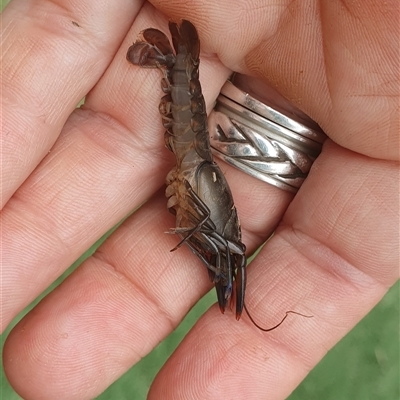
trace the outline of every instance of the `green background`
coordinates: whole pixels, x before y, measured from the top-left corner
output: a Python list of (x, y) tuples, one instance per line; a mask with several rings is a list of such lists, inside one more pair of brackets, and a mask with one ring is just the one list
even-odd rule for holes
[[(400, 283), (398, 282), (372, 311), (343, 339), (335, 346), (290, 396), (288, 400), (400, 400), (399, 367), (399, 301)], [(115, 399), (145, 399), (151, 382), (160, 368), (201, 314), (215, 302), (215, 294), (212, 290), (193, 308), (178, 328), (165, 340), (96, 399), (102, 400)], [(1, 336), (1, 353), (6, 338), (11, 329), (41, 298), (55, 287), (79, 265), (84, 259), (92, 254), (94, 250), (104, 239), (103, 238), (87, 252), (39, 298), (34, 302), (15, 319)], [(0, 382), (0, 400), (21, 399), (10, 386), (4, 375), (3, 367), (1, 367)], [(8, 0), (1, 0), (1, 10), (7, 4)]]

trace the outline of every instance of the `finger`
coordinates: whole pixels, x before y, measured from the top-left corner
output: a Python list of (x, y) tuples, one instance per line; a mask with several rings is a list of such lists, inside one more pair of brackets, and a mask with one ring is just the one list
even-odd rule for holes
[[(54, 398), (62, 397), (68, 392), (68, 398), (93, 398), (147, 353), (178, 325), (180, 321), (199, 298), (211, 287), (205, 267), (185, 246), (171, 254), (169, 250), (177, 244), (179, 238), (163, 233), (174, 226), (174, 218), (166, 211), (166, 200), (162, 193), (147, 203), (121, 226), (106, 242), (93, 257), (89, 259), (45, 299), (13, 329), (8, 338), (4, 351), (4, 363), (7, 376), (13, 386), (23, 397), (32, 398), (41, 396)], [(245, 200), (247, 207), (242, 207), (246, 214), (258, 202), (257, 198), (251, 197)], [(267, 209), (270, 205), (264, 202), (266, 217), (274, 211)], [(36, 383), (27, 387), (26, 379)], [(227, 309), (227, 317), (235, 318)], [(93, 382), (88, 391), (88, 382)]]
[(203, 46), (216, 53), (224, 64), (235, 71), (259, 77), (269, 83), (304, 112), (315, 120), (332, 139), (344, 147), (373, 157), (399, 160), (399, 142), (400, 134), (398, 112), (399, 97), (398, 50), (398, 37), (392, 33), (398, 29), (399, 2), (395, 0), (388, 1), (383, 5), (372, 0), (364, 2), (362, 8), (351, 2), (285, 2), (263, 1), (261, 8), (258, 3), (238, 0), (233, 8), (230, 0), (220, 1), (216, 11), (213, 1), (183, 4), (179, 1), (153, 0), (154, 5), (175, 18), (190, 18), (203, 38)]
[[(166, 172), (172, 167), (172, 158), (163, 143), (163, 130), (158, 113), (158, 103), (161, 95), (159, 87), (160, 75), (155, 71), (142, 71), (126, 62), (126, 51), (144, 25), (137, 23), (132, 29), (130, 35), (121, 46), (113, 62), (90, 96), (84, 108), (74, 111), (64, 128), (62, 134), (50, 153), (19, 189), (3, 210), (1, 217), (3, 254), (2, 326), (6, 326), (13, 316), (36, 297), (101, 236), (130, 212), (151, 196), (164, 183)], [(202, 64), (202, 72), (205, 77), (213, 75), (220, 76), (207, 92), (207, 96), (217, 96), (221, 81), (226, 79), (226, 69), (207, 57)], [(149, 21), (156, 15), (151, 7), (145, 7), (140, 14), (144, 21)]]
[(57, 138), (66, 120), (77, 104), (94, 85), (111, 61), (119, 44), (126, 33), (141, 5), (141, 1), (118, 0), (109, 3), (70, 1), (62, 0), (58, 2), (42, 1), (36, 2), (14, 1), (9, 4), (2, 14), (2, 61), (1, 65), (2, 85), (2, 133), (1, 137), (2, 161), (1, 185), (3, 206), (15, 191), (29, 175), (47, 153)]
[(94, 398), (131, 366), (143, 357), (174, 329), (189, 309), (210, 286), (205, 267), (185, 246), (172, 254), (169, 250), (176, 245), (178, 237), (163, 233), (173, 226), (173, 217), (167, 212), (164, 194), (160, 192), (125, 222), (104, 244), (100, 249), (50, 294), (12, 330), (4, 347), (4, 368), (10, 383), (23, 398), (52, 398), (89, 399)]
[[(325, 354), (327, 350), (342, 337), (380, 300), (387, 290), (398, 278), (399, 251), (398, 246), (398, 212), (396, 190), (391, 184), (398, 173), (398, 165), (383, 161), (372, 162), (368, 157), (357, 156), (329, 142), (316, 163), (314, 170), (290, 206), (281, 225), (274, 236), (264, 247), (249, 268), (247, 292), (247, 304), (255, 319), (267, 327), (275, 325), (288, 309), (314, 316), (310, 320), (291, 315), (279, 329), (268, 333), (258, 332), (245, 315), (240, 322), (220, 316), (215, 308), (211, 309), (195, 326), (157, 376), (149, 393), (149, 399), (164, 398), (208, 398), (285, 399), (298, 384)], [(330, 176), (329, 184), (324, 184), (326, 176)]]
[[(12, 317), (28, 304), (103, 234), (147, 198), (161, 185), (164, 178), (160, 174), (160, 165), (167, 162), (167, 157), (157, 159), (160, 164), (151, 162), (152, 157), (146, 157), (146, 139), (153, 136), (158, 127), (151, 127), (148, 136), (135, 138), (133, 134), (113, 117), (111, 105), (109, 114), (103, 114), (88, 110), (76, 110), (65, 125), (62, 135), (44, 161), (26, 181), (4, 209), (1, 216), (3, 252), (2, 326), (5, 327)], [(144, 128), (139, 124), (135, 126), (137, 111), (128, 116), (133, 120), (132, 129)], [(121, 48), (121, 64), (129, 68)], [(103, 96), (111, 89), (107, 86), (97, 94)], [(141, 114), (146, 118), (148, 109), (142, 109)], [(108, 96), (109, 104), (114, 100)], [(129, 45), (125, 44), (125, 52)]]

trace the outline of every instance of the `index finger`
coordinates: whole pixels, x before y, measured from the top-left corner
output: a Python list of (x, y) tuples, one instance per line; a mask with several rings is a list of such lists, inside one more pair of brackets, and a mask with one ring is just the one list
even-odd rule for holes
[(112, 59), (122, 40), (141, 6), (142, 1), (121, 0), (109, 2), (85, 1), (87, 2), (61, 0), (57, 2), (41, 1), (37, 2), (13, 1), (5, 9), (2, 16), (2, 61), (1, 65), (2, 87), (2, 127), (1, 131), (2, 167), (0, 184), (2, 189), (1, 208), (48, 152), (57, 138), (66, 120), (77, 104), (96, 83)]

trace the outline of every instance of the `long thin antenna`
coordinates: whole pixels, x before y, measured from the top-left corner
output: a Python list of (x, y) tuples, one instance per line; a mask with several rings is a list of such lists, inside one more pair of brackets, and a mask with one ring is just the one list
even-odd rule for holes
[(253, 318), (250, 314), (247, 308), (245, 302), (243, 305), (246, 313), (252, 323), (260, 330), (264, 332), (268, 332), (272, 331), (280, 326), (285, 320), (288, 316), (290, 314), (294, 314), (299, 315), (306, 318), (312, 318), (313, 316), (306, 315), (293, 311), (287, 311), (285, 314), (285, 315), (279, 323), (274, 326), (270, 328), (264, 328), (257, 324)]

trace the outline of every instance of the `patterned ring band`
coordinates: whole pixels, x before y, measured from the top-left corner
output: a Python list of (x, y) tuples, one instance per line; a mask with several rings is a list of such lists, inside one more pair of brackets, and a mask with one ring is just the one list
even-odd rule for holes
[(253, 97), (237, 88), (232, 82), (226, 81), (217, 100), (216, 105), (209, 118), (210, 141), (214, 155), (243, 171), (261, 180), (285, 190), (296, 192), (306, 177), (314, 160), (319, 154), (326, 136), (317, 124), (303, 119), (284, 111), (280, 111), (259, 101)]

